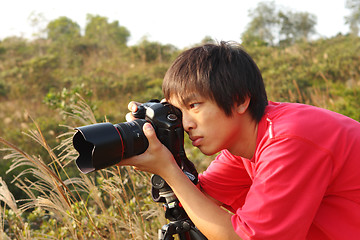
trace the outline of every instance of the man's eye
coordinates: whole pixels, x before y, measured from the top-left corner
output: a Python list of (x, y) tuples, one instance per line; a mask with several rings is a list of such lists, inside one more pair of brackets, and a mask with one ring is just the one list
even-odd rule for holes
[(199, 103), (193, 103), (189, 105), (191, 109), (192, 108), (195, 108), (199, 106)]

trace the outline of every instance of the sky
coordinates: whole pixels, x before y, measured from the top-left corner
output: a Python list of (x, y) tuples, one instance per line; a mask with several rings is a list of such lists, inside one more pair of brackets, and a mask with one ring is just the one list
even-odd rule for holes
[[(200, 42), (205, 36), (209, 36), (218, 41), (240, 41), (241, 34), (245, 31), (250, 19), (248, 15), (249, 11), (255, 9), (259, 2), (267, 2), (263, 0), (164, 0), (47, 0), (0, 0), (0, 40), (12, 36), (19, 36), (31, 39), (41, 28), (45, 28), (47, 23), (60, 17), (65, 16), (78, 23), (83, 30), (86, 25), (86, 15), (90, 14), (103, 16), (108, 18), (109, 22), (118, 21), (120, 25), (126, 27), (130, 32), (129, 45), (138, 44), (145, 36), (148, 40), (159, 42), (163, 44), (172, 44), (179, 48), (187, 47)], [(307, 12), (317, 16), (317, 23), (315, 27), (318, 37), (332, 37), (340, 33), (345, 34), (349, 32), (349, 28), (345, 23), (344, 17), (349, 15), (349, 10), (345, 8), (345, 0), (274, 0), (275, 5), (296, 12)], [(29, 16), (41, 16), (39, 24), (32, 26)]]

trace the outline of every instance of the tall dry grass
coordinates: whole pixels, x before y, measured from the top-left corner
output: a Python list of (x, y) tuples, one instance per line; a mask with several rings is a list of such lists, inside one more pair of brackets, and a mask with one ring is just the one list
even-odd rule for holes
[[(48, 159), (43, 159), (39, 156), (32, 155), (23, 151), (1, 137), (0, 142), (8, 147), (2, 150), (7, 151), (4, 161), (12, 161), (12, 165), (6, 174), (11, 174), (14, 169), (20, 168), (24, 169), (21, 173), (14, 177), (13, 181), (26, 195), (27, 199), (16, 199), (8, 189), (6, 184), (0, 177), (0, 200), (1, 204), (0, 217), (0, 240), (11, 239), (152, 239), (156, 238), (158, 228), (165, 223), (164, 215), (159, 205), (153, 202), (150, 194), (149, 175), (136, 171), (129, 167), (113, 167), (86, 175), (79, 173), (70, 175), (74, 168), (74, 161), (77, 155), (72, 146), (72, 137), (74, 133), (74, 127), (67, 125), (69, 131), (59, 136), (61, 143), (55, 147), (49, 146), (39, 127), (34, 120), (36, 128), (25, 133), (30, 139), (46, 150)], [(72, 106), (72, 111), (65, 114), (70, 118), (74, 119), (82, 125), (87, 125), (97, 122), (90, 108), (82, 98), (76, 105)]]

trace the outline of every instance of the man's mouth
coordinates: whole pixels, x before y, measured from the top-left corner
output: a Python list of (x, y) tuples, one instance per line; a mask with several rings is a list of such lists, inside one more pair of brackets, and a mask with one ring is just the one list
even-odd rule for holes
[(203, 139), (203, 137), (197, 136), (191, 136), (190, 139), (192, 141), (192, 145), (196, 147), (200, 145)]

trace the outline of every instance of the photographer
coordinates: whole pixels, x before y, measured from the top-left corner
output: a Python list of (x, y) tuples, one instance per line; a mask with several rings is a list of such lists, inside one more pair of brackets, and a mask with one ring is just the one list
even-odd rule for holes
[[(163, 92), (167, 101), (181, 110), (183, 126), (194, 146), (199, 148), (204, 154), (209, 155), (221, 152), (204, 173), (200, 174), (198, 187), (194, 185), (180, 169), (168, 149), (160, 143), (151, 124), (146, 123), (142, 129), (150, 144), (145, 153), (121, 161), (118, 165), (131, 165), (141, 170), (160, 175), (171, 187), (192, 221), (208, 239), (347, 239), (359, 239), (360, 232), (360, 123), (337, 113), (307, 105), (290, 103), (277, 103), (268, 101), (261, 73), (251, 57), (240, 47), (233, 43), (222, 42), (218, 45), (209, 44), (187, 50), (178, 57), (166, 73), (163, 84)], [(128, 109), (134, 113), (137, 109), (137, 103), (131, 102)], [(128, 113), (127, 120), (131, 121), (135, 119)], [(225, 211), (221, 206), (230, 211)]]

